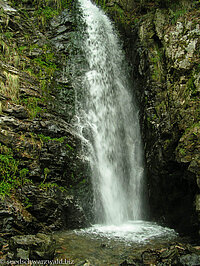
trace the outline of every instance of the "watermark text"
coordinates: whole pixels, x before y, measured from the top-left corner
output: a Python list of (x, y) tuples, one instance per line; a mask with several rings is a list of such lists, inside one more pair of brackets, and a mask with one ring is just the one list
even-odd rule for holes
[(27, 259), (11, 260), (6, 260), (0, 259), (0, 264), (9, 265), (41, 265), (67, 265), (73, 265), (76, 263), (72, 260), (68, 259), (64, 259), (48, 260), (33, 260)]

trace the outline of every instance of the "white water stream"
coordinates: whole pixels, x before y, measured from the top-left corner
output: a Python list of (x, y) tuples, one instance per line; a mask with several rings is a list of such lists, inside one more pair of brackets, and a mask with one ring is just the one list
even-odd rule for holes
[(142, 195), (144, 170), (143, 159), (143, 153), (138, 115), (138, 109), (133, 98), (133, 92), (127, 77), (124, 55), (117, 35), (112, 24), (106, 15), (96, 6), (88, 0), (79, 0), (81, 10), (82, 14), (81, 18), (83, 25), (84, 32), (81, 47), (86, 61), (86, 65), (82, 79), (81, 93), (83, 96), (83, 100), (79, 102), (79, 126), (87, 147), (89, 160), (91, 164), (94, 195), (94, 206), (97, 222), (104, 225), (97, 225), (87, 230), (88, 233), (104, 233), (108, 235), (120, 236), (124, 236), (128, 237), (134, 234), (135, 241), (140, 236), (148, 238), (149, 231), (150, 237), (165, 233), (166, 229), (162, 228), (146, 222), (136, 221), (142, 219), (143, 206)]
[(90, 153), (90, 160), (92, 168), (93, 182), (95, 193), (95, 201), (97, 216), (101, 210), (100, 220), (107, 224), (120, 224), (125, 221), (130, 220), (141, 219), (141, 190), (143, 174), (142, 151), (138, 118), (138, 111), (132, 100), (132, 96), (127, 81), (125, 70), (123, 65), (124, 57), (116, 34), (111, 23), (104, 13), (88, 0), (80, 0), (82, 10), (83, 14), (82, 18), (86, 26), (86, 31), (82, 46), (88, 64), (88, 68), (83, 78), (83, 86), (87, 95), (85, 110), (85, 124), (90, 125), (90, 129), (92, 133), (92, 145)]

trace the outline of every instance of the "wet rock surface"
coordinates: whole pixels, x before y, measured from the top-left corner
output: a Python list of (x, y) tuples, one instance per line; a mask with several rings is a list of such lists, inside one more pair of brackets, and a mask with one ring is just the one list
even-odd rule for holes
[[(173, 25), (168, 25), (169, 16), (160, 10), (156, 12), (154, 16), (150, 16), (148, 20), (142, 23), (139, 28), (139, 41), (143, 43), (143, 51), (147, 52), (147, 57), (150, 63), (148, 71), (147, 85), (143, 95), (143, 99), (146, 103), (143, 112), (143, 133), (145, 141), (145, 148), (148, 171), (148, 177), (149, 193), (151, 209), (155, 217), (159, 218), (183, 232), (188, 232), (196, 234), (198, 227), (198, 213), (195, 209), (195, 198), (198, 191), (197, 181), (200, 170), (197, 165), (199, 160), (199, 140), (198, 133), (199, 129), (198, 92), (194, 92), (190, 85), (191, 78), (193, 80), (194, 73), (198, 73), (198, 66), (199, 54), (196, 49), (200, 40), (199, 31), (199, 24), (196, 25), (195, 14), (193, 20), (189, 15), (181, 18)], [(149, 25), (148, 32), (144, 32), (144, 23)], [(159, 23), (158, 18), (163, 18), (163, 23)], [(142, 76), (146, 75), (145, 71), (141, 71)], [(143, 60), (140, 55), (140, 65)], [(155, 24), (155, 31), (151, 26)], [(191, 165), (194, 165), (194, 171)]]
[(0, 227), (2, 236), (7, 238), (14, 235), (19, 234), (42, 232), (46, 231), (47, 232), (55, 230), (59, 230), (63, 228), (79, 228), (82, 226), (86, 226), (88, 222), (81, 207), (79, 202), (75, 200), (73, 196), (66, 191), (62, 191), (56, 186), (48, 189), (43, 188), (39, 188), (33, 185), (25, 185), (22, 190), (18, 190), (18, 194), (13, 195), (9, 198), (4, 199), (0, 206), (0, 214), (1, 218)]
[[(70, 35), (74, 30), (74, 25), (69, 10), (56, 12), (57, 18), (50, 23), (45, 20), (45, 25), (41, 24), (40, 17), (36, 15), (37, 3), (11, 1), (16, 11), (10, 12), (6, 4), (0, 15), (1, 33), (2, 39), (0, 46), (2, 52), (0, 58), (0, 82), (1, 86), (0, 99), (0, 161), (1, 167), (0, 179), (1, 185), (0, 220), (0, 232), (2, 253), (7, 252), (8, 239), (16, 235), (25, 235), (29, 234), (33, 236), (39, 232), (49, 232), (66, 228), (79, 228), (89, 223), (82, 208), (82, 198), (88, 198), (91, 190), (88, 175), (88, 163), (84, 159), (81, 153), (81, 140), (72, 127), (72, 121), (75, 110), (75, 92), (71, 85), (71, 73), (66, 67), (69, 50)], [(27, 249), (16, 247), (14, 253), (19, 252), (18, 258), (29, 256)], [(55, 0), (49, 5), (57, 10)], [(24, 5), (22, 11), (20, 4)]]
[(85, 265), (134, 265), (138, 266), (147, 265), (199, 265), (200, 253), (199, 246), (193, 246), (187, 243), (188, 241), (178, 238), (171, 241), (163, 238), (150, 240), (147, 244), (141, 244), (122, 241), (103, 238), (97, 235), (90, 237), (85, 235), (81, 236), (72, 231), (69, 232), (62, 232), (54, 235), (57, 242), (55, 259), (64, 260), (66, 259), (72, 261), (76, 266)]
[(10, 238), (9, 245), (10, 252), (8, 255), (9, 259), (15, 260), (19, 260), (20, 259), (25, 260), (29, 259), (36, 260), (42, 259), (43, 260), (51, 260), (54, 258), (55, 252), (55, 241), (51, 236), (44, 234), (39, 233), (36, 235), (29, 235), (15, 236)]
[(199, 165), (200, 143), (199, 122), (200, 118), (199, 107), (199, 51), (200, 39), (199, 6), (190, 1), (177, 1), (173, 3), (169, 1), (166, 5), (161, 5), (147, 1), (145, 6), (136, 2), (133, 9), (128, 1), (108, 1), (107, 11), (117, 24), (121, 33), (129, 62), (133, 83), (133, 91), (137, 96), (141, 112), (140, 118), (144, 144), (147, 172), (147, 183), (151, 217), (177, 229), (179, 232), (191, 234), (195, 239), (198, 235), (199, 227), (199, 181), (200, 169)]

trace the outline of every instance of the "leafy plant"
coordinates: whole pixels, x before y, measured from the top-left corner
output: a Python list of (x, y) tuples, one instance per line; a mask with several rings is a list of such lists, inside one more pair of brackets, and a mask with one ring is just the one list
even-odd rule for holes
[(46, 180), (47, 176), (50, 172), (51, 171), (47, 168), (44, 168), (44, 182)]

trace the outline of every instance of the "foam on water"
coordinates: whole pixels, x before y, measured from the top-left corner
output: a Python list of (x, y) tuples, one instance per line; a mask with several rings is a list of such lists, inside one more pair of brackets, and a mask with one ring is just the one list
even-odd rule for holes
[(89, 228), (78, 230), (75, 232), (78, 234), (84, 235), (88, 235), (92, 238), (106, 238), (111, 240), (124, 241), (130, 243), (144, 244), (150, 241), (150, 240), (164, 238), (165, 240), (169, 240), (176, 237), (177, 233), (172, 229), (165, 227), (163, 227), (155, 223), (151, 222), (138, 220), (139, 221), (129, 221), (126, 223), (119, 225), (120, 226), (114, 225), (106, 225), (96, 224)]

